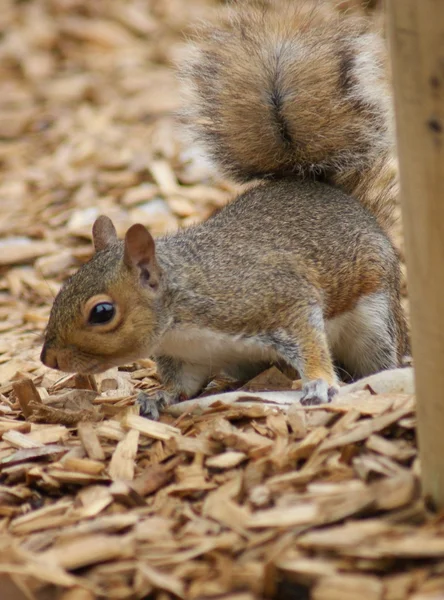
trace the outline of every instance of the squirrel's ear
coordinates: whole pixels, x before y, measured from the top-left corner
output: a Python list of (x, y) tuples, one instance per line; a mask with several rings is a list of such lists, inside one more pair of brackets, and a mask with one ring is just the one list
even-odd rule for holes
[(115, 228), (110, 218), (103, 215), (97, 218), (93, 225), (92, 231), (94, 248), (96, 252), (105, 249), (109, 245), (114, 243), (118, 241), (117, 233)]
[(137, 267), (140, 271), (141, 281), (144, 285), (148, 285), (153, 288), (158, 287), (159, 277), (159, 271), (155, 259), (155, 242), (150, 232), (142, 224), (134, 224), (127, 232), (125, 238), (124, 261), (127, 266), (132, 267)]

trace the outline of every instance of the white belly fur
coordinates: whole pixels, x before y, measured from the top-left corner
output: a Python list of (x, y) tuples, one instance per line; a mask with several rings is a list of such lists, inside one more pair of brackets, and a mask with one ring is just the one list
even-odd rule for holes
[(165, 336), (160, 347), (156, 350), (156, 354), (163, 354), (175, 357), (189, 363), (206, 364), (210, 363), (212, 371), (216, 372), (235, 364), (248, 362), (253, 363), (278, 360), (277, 354), (268, 346), (253, 338), (249, 339), (241, 335), (232, 335), (201, 328), (188, 326), (181, 328), (176, 328)]
[[(389, 301), (385, 292), (379, 292), (365, 297), (358, 301), (354, 309), (327, 321), (325, 326), (329, 345), (333, 357), (349, 367), (356, 373), (364, 374), (373, 371), (373, 362), (375, 358), (375, 351), (380, 344), (386, 342), (389, 336), (388, 324)], [(396, 362), (396, 357), (392, 358)]]
[[(277, 361), (279, 358), (276, 352), (258, 339), (246, 338), (240, 334), (232, 335), (192, 326), (183, 326), (174, 329), (166, 334), (156, 351), (158, 355), (163, 354), (177, 358), (188, 363), (209, 364), (211, 372), (215, 373), (238, 363), (247, 362), (252, 363)], [(353, 310), (327, 321), (325, 327), (330, 349), (334, 358), (356, 370), (366, 369), (366, 364), (374, 352), (374, 345), (379, 339), (388, 336), (387, 327), (388, 300), (385, 293), (376, 293), (361, 299)]]

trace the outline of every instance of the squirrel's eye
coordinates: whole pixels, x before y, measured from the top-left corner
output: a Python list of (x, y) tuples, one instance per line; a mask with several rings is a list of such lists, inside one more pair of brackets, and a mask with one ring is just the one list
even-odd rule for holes
[(114, 305), (108, 302), (100, 302), (93, 307), (90, 312), (88, 320), (89, 324), (102, 324), (110, 322), (113, 318), (115, 316), (116, 312)]

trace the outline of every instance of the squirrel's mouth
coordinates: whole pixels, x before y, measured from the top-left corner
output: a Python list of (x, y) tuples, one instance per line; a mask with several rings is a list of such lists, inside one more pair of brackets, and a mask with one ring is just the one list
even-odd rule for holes
[(97, 355), (83, 351), (75, 347), (56, 347), (49, 342), (45, 342), (42, 348), (40, 358), (42, 363), (48, 367), (66, 373), (78, 373), (84, 375), (93, 375), (102, 373), (110, 369), (131, 363), (147, 355), (145, 352), (136, 352), (119, 356), (109, 356)]
[(67, 373), (78, 373), (86, 375), (94, 374), (98, 374), (118, 365), (115, 361), (105, 360), (101, 357), (94, 356), (77, 350), (73, 351), (69, 349), (57, 349), (46, 343), (43, 346), (40, 357), (43, 364), (50, 368)]

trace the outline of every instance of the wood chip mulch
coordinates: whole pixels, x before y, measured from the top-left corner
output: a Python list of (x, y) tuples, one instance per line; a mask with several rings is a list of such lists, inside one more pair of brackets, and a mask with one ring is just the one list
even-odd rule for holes
[[(100, 212), (113, 218), (121, 234), (135, 220), (144, 223), (157, 235), (205, 218), (229, 201), (235, 187), (214, 178), (202, 155), (182, 142), (172, 117), (180, 102), (172, 65), (182, 55), (184, 34), (202, 18), (211, 19), (218, 4), (209, 0), (3, 0), (0, 15), (0, 596), (1, 600), (196, 599), (258, 600), (265, 597), (325, 600), (430, 600), (444, 597), (444, 531), (441, 517), (429, 511), (420, 495), (412, 373), (409, 367), (344, 388), (334, 405), (301, 409), (297, 402), (299, 384), (273, 368), (238, 391), (219, 380), (202, 399), (174, 407), (156, 423), (139, 417), (134, 401), (139, 393), (159, 388), (155, 365), (150, 359), (94, 377), (53, 373), (39, 363), (41, 339), (53, 297), (65, 279), (91, 256), (91, 225)], [(358, 2), (348, 1), (341, 8), (357, 9)]]

